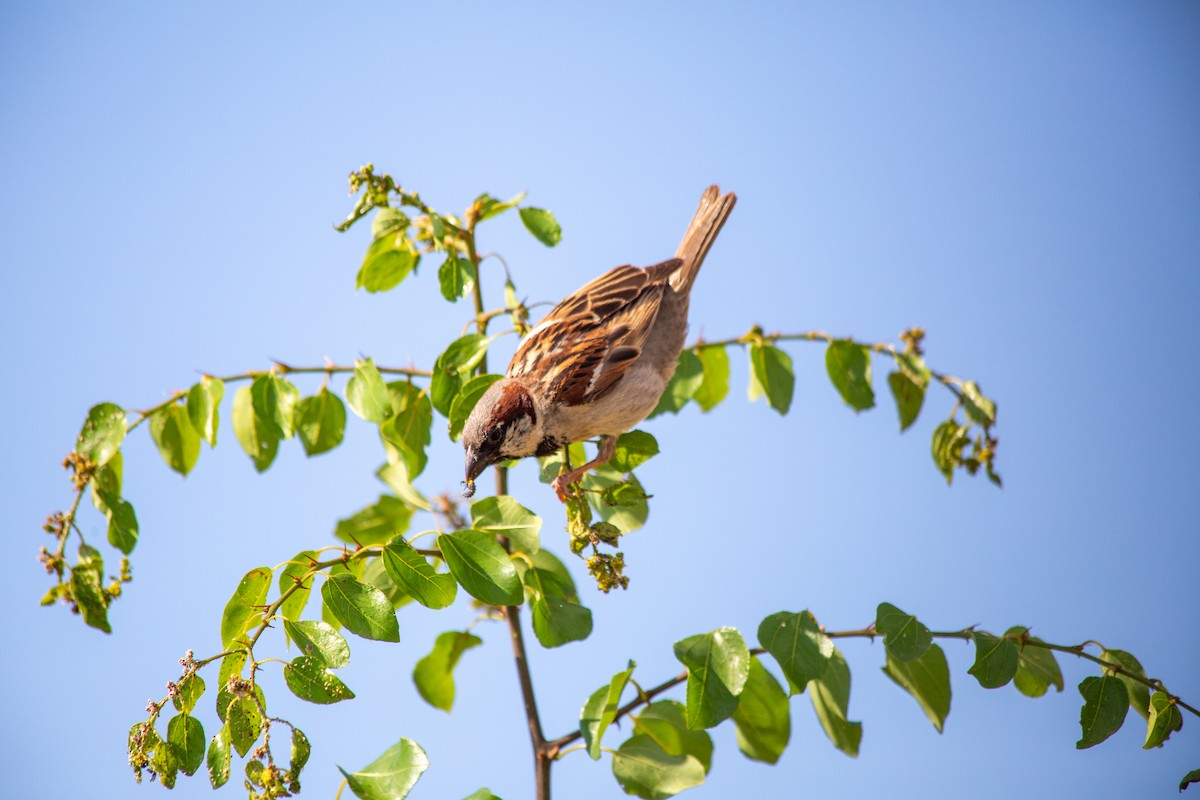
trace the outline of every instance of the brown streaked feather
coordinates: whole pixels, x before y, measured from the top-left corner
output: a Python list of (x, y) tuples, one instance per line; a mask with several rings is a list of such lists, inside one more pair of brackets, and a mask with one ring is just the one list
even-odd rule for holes
[(671, 285), (677, 292), (688, 293), (703, 262), (714, 241), (736, 203), (736, 195), (731, 192), (722, 196), (717, 185), (712, 185), (704, 193), (692, 220), (676, 252), (681, 265), (677, 273), (671, 277)]
[(508, 376), (538, 375), (550, 398), (571, 406), (592, 402), (613, 386), (640, 354), (656, 318), (672, 272), (679, 268), (679, 262), (673, 259), (647, 268), (624, 266), (613, 269), (586, 285), (555, 307), (520, 346), (508, 368)]

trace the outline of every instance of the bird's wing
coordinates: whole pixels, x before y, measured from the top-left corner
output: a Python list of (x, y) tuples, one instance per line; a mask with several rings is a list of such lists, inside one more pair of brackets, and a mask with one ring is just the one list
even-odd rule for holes
[(679, 260), (672, 260), (647, 268), (621, 266), (601, 275), (555, 306), (521, 344), (509, 365), (508, 376), (532, 376), (542, 383), (550, 399), (570, 405), (579, 405), (593, 401), (612, 387), (639, 356), (657, 317), (664, 292), (668, 291), (671, 273), (679, 267)]

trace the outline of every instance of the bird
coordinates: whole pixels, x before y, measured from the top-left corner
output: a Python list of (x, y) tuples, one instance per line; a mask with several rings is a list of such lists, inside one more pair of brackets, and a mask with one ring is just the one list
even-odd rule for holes
[(592, 280), (556, 305), (524, 338), (508, 366), (505, 376), (491, 385), (480, 398), (463, 427), (462, 440), (466, 458), (463, 496), (474, 496), (476, 479), (490, 464), (526, 457), (551, 455), (566, 445), (599, 437), (597, 458), (557, 476), (552, 485), (560, 501), (567, 500), (567, 488), (614, 456), (618, 436), (644, 419), (655, 407), (674, 372), (686, 337), (690, 293), (701, 265), (737, 200), (733, 192), (722, 194), (714, 184), (706, 190), (673, 258), (648, 267), (618, 266)]

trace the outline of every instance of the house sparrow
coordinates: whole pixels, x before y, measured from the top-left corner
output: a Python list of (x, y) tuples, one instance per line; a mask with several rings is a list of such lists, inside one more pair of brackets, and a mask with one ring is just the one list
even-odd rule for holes
[(645, 268), (619, 266), (593, 280), (555, 306), (522, 342), (508, 366), (506, 377), (492, 384), (479, 400), (464, 427), (462, 438), (467, 459), (463, 496), (472, 497), (477, 476), (495, 462), (530, 456), (549, 456), (565, 445), (600, 436), (599, 451), (594, 460), (558, 476), (552, 484), (559, 500), (566, 501), (566, 487), (578, 481), (588, 470), (606, 463), (614, 453), (618, 435), (632, 428), (653, 410), (673, 374), (686, 337), (689, 294), (702, 262), (737, 200), (733, 192), (721, 196), (715, 184), (706, 191), (673, 259)]

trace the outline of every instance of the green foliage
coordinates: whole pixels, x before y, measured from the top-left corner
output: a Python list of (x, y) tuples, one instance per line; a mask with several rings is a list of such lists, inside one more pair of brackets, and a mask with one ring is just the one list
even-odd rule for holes
[(430, 764), (423, 749), (414, 740), (402, 739), (378, 758), (358, 772), (350, 773), (339, 767), (354, 795), (362, 800), (403, 800)]
[(352, 699), (355, 695), (342, 681), (330, 672), (322, 658), (302, 654), (282, 668), (286, 684), (293, 693), (301, 699), (318, 704), (330, 704), (345, 700)]
[(92, 461), (98, 467), (105, 465), (113, 456), (117, 454), (126, 434), (125, 419), (125, 411), (120, 407), (111, 403), (101, 403), (91, 408), (76, 441), (76, 452)]
[(322, 587), (322, 600), (334, 617), (352, 633), (367, 639), (395, 642), (399, 642), (399, 630), (394, 608), (382, 591), (375, 587), (360, 582), (352, 574), (337, 574), (326, 580)]
[(834, 651), (833, 643), (822, 631), (811, 613), (805, 611), (800, 613), (780, 612), (766, 617), (759, 626), (758, 637), (764, 649), (776, 659), (787, 680), (792, 694), (803, 692), (808, 682), (824, 675)]
[(835, 747), (851, 757), (857, 757), (862, 735), (862, 723), (848, 720), (848, 710), (850, 695), (850, 671), (841, 652), (834, 648), (824, 675), (810, 682), (810, 698), (817, 717), (825, 733)]
[(383, 562), (388, 576), (404, 591), (423, 606), (432, 609), (444, 608), (452, 603), (456, 596), (458, 583), (451, 574), (437, 573), (427, 559), (402, 539), (397, 538), (383, 549)]
[(606, 730), (615, 720), (621, 696), (629, 682), (636, 665), (632, 660), (627, 669), (614, 675), (608, 684), (597, 689), (586, 701), (580, 715), (580, 731), (590, 757), (594, 760), (600, 759), (600, 747), (602, 738)]
[(705, 773), (703, 765), (691, 754), (673, 755), (664, 750), (657, 742), (648, 736), (637, 734), (627, 740), (613, 753), (612, 764), (613, 773), (625, 793), (649, 800), (661, 800), (703, 783)]
[(1085, 679), (1077, 686), (1085, 701), (1080, 718), (1082, 736), (1075, 746), (1079, 749), (1085, 749), (1101, 743), (1120, 728), (1129, 709), (1128, 693), (1124, 683), (1118, 678), (1106, 675), (1101, 677), (1092, 676)]
[(249, 571), (241, 580), (233, 595), (225, 606), (221, 622), (221, 639), (223, 647), (228, 650), (256, 619), (262, 619), (265, 600), (273, 573), (269, 567), (259, 567)]
[(483, 531), (463, 530), (439, 535), (438, 541), (443, 557), (456, 581), (471, 595), (485, 604), (497, 606), (520, 605), (523, 595), (521, 583), (511, 559), (496, 541), (494, 536)]
[(746, 645), (737, 629), (726, 627), (709, 633), (688, 637), (674, 644), (675, 657), (687, 668), (687, 726), (691, 729), (712, 727), (731, 716), (738, 706), (737, 697), (741, 693), (749, 674), (750, 656)]
[(346, 420), (346, 408), (341, 399), (323, 386), (318, 394), (301, 399), (295, 408), (295, 428), (306, 454), (312, 456), (327, 452), (341, 443), (343, 439)]
[[(261, 566), (246, 573), (222, 613), (220, 657), (181, 659), (183, 673), (129, 734), (129, 760), (137, 776), (148, 770), (166, 787), (205, 764), (214, 789), (229, 782), (233, 752), (246, 760), (244, 784), (254, 798), (293, 796), (312, 750), (306, 735), (268, 712), (259, 675), (275, 667), (292, 693), (313, 704), (334, 704), (355, 696), (334, 672), (350, 663), (350, 647), (340, 628), (367, 639), (399, 642), (398, 608), (409, 603), (454, 615), (459, 585), (483, 610), (482, 620), (517, 619), (516, 607), (525, 604), (538, 645), (551, 649), (584, 640), (592, 633), (593, 612), (581, 603), (571, 572), (552, 552), (563, 540), (543, 535), (543, 519), (506, 494), (484, 498), (464, 509), (448, 496), (425, 495), (415, 487), (427, 464), (435, 410), (455, 440), (482, 394), (499, 378), (484, 370), (492, 320), (510, 320), (519, 334), (529, 331), (529, 313), (506, 270), (504, 307), (489, 312), (482, 302), (476, 227), (516, 208), (522, 225), (546, 247), (560, 243), (562, 230), (551, 212), (481, 193), (460, 217), (432, 210), (420, 197), (368, 165), (350, 175), (359, 199), (340, 231), (373, 212), (371, 240), (355, 282), (371, 293), (391, 290), (416, 271), (423, 254), (441, 253), (436, 292), (451, 303), (472, 296), (474, 328), (448, 344), (430, 370), (379, 368), (370, 358), (342, 366), (292, 368), (283, 364), (220, 378), (210, 375), (145, 412), (128, 412), (112, 402), (91, 407), (67, 462), (77, 500), (69, 512), (51, 515), (44, 526), (60, 545), (40, 558), (57, 581), (41, 602), (71, 605), (89, 626), (109, 633), (108, 609), (130, 577), (126, 558), (115, 576), (106, 576), (102, 552), (81, 542), (74, 565), (64, 555), (84, 490), (106, 522), (108, 544), (122, 554), (132, 553), (142, 533), (134, 507), (122, 494), (125, 435), (143, 422), (167, 466), (185, 476), (196, 466), (202, 440), (215, 447), (226, 383), (240, 382), (229, 409), (235, 436), (260, 473), (273, 464), (280, 442), (297, 435), (308, 457), (328, 452), (346, 438), (347, 409), (377, 429), (386, 461), (375, 473), (394, 491), (335, 524), (336, 554), (307, 548), (281, 566), (272, 596), (272, 569)], [(1017, 625), (999, 636), (974, 628), (938, 633), (890, 603), (880, 603), (872, 625), (852, 631), (826, 632), (809, 611), (772, 613), (759, 624), (757, 649), (728, 627), (676, 641), (673, 651), (687, 672), (649, 690), (633, 682), (634, 662), (586, 698), (577, 731), (545, 743), (540, 757), (562, 756), (577, 739), (592, 759), (600, 759), (604, 734), (627, 718), (633, 730), (612, 754), (612, 773), (627, 794), (661, 799), (702, 783), (713, 763), (713, 741), (706, 729), (730, 719), (740, 750), (750, 759), (774, 765), (791, 739), (790, 695), (808, 692), (819, 724), (837, 749), (856, 757), (863, 723), (849, 720), (851, 669), (833, 639), (883, 637), (883, 673), (911, 697), (940, 733), (951, 709), (951, 675), (939, 637), (973, 641), (976, 659), (968, 671), (986, 689), (1012, 682), (1021, 694), (1034, 698), (1065, 687), (1055, 650), (1098, 662), (1103, 673), (1081, 682), (1081, 749), (1100, 743), (1121, 727), (1131, 706), (1147, 720), (1146, 749), (1160, 747), (1183, 726), (1182, 710), (1193, 710), (1123, 650), (1103, 650), (1098, 658), (1077, 647), (1048, 644)], [(956, 472), (985, 473), (995, 484), (996, 405), (976, 384), (936, 372), (925, 364), (920, 328), (901, 333), (902, 346), (871, 344), (821, 333), (767, 334), (757, 326), (740, 338), (697, 344), (681, 353), (674, 373), (651, 416), (678, 412), (691, 400), (707, 413), (727, 398), (730, 378), (729, 347), (747, 348), (750, 400), (762, 397), (781, 416), (791, 409), (797, 379), (785, 342), (823, 342), (827, 375), (839, 395), (856, 413), (873, 408), (872, 353), (895, 361), (887, 380), (903, 432), (914, 426), (937, 385), (952, 395), (953, 411), (931, 432), (934, 466), (950, 483)], [(650, 432), (622, 433), (610, 462), (590, 472), (566, 507), (567, 543), (605, 592), (628, 584), (620, 538), (647, 523), (650, 497), (635, 472), (661, 449)], [(348, 788), (359, 798), (404, 798), (430, 763), (417, 743), (404, 738), (363, 770), (344, 774)], [(454, 671), (463, 653), (483, 644), (470, 628), (440, 633), (412, 672), (415, 693), (436, 708), (451, 711), (455, 697)], [(207, 688), (200, 671), (219, 661), (214, 687), (217, 722), (207, 748), (199, 701)], [(403, 538), (418, 511), (435, 514), (436, 549), (416, 549), (412, 543), (434, 530)], [(320, 619), (301, 619), (317, 580), (322, 581)], [(562, 452), (542, 460), (542, 480), (550, 482), (564, 465)], [(280, 725), (291, 729), (289, 764), (284, 768), (270, 751), (285, 741)], [(290, 379), (306, 372), (324, 376), (308, 397)], [(281, 641), (296, 646), (290, 659), (263, 653)], [(165, 723), (165, 738), (155, 729), (169, 698), (176, 713)], [(582, 442), (568, 446), (573, 464), (586, 459)], [(663, 696), (686, 680), (685, 703)], [(349, 375), (342, 397), (332, 387), (334, 375)], [(787, 687), (767, 669), (766, 653), (777, 663)], [(1179, 788), (1200, 781), (1199, 769), (1185, 776)], [(467, 800), (490, 800), (496, 796), (482, 788)]]
[(872, 387), (870, 353), (866, 346), (847, 340), (835, 340), (830, 343), (826, 351), (826, 368), (830, 379), (844, 401), (856, 411), (867, 410), (875, 406), (874, 392)]
[(467, 650), (482, 645), (482, 639), (467, 632), (458, 632), (452, 631), (439, 634), (431, 652), (417, 662), (413, 672), (413, 681), (421, 697), (433, 707), (449, 712), (453, 705), (455, 694), (453, 671), (463, 653)]
[(738, 699), (738, 705), (732, 716), (734, 722), (739, 749), (750, 759), (770, 764), (776, 764), (789, 742), (791, 733), (790, 710), (787, 695), (775, 677), (763, 667), (758, 658), (752, 657), (746, 683)]
[(755, 343), (750, 346), (750, 358), (751, 374), (748, 395), (751, 402), (763, 396), (767, 397), (768, 405), (782, 415), (786, 414), (790, 408), (793, 396), (795, 379), (791, 357), (784, 351), (772, 345)]
[(875, 627), (884, 637), (884, 643), (889, 657), (903, 662), (918, 660), (931, 645), (932, 639), (929, 629), (918, 621), (915, 617), (907, 614), (889, 603), (881, 603), (877, 609)]
[(171, 469), (185, 476), (191, 471), (198, 459), (200, 448), (200, 438), (189, 419), (187, 410), (174, 402), (152, 414), (149, 421), (151, 435), (163, 459)]
[(905, 661), (900, 660), (888, 651), (886, 664), (883, 668), (884, 673), (914, 698), (939, 733), (943, 732), (944, 722), (950, 711), (951, 689), (948, 664), (940, 646), (932, 643), (919, 658)]

